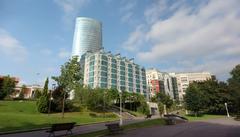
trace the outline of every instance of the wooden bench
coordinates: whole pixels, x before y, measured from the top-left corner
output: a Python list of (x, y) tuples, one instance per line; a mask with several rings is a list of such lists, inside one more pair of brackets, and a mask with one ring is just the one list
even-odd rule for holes
[(149, 115), (146, 115), (145, 119), (151, 118), (152, 114), (147, 114)]
[(123, 130), (120, 126), (119, 123), (113, 123), (109, 124), (104, 125), (107, 126), (108, 129), (111, 134), (121, 133)]
[(55, 136), (54, 132), (57, 131), (67, 130), (66, 135), (70, 132), (72, 135), (72, 129), (73, 129), (75, 124), (77, 123), (73, 122), (71, 123), (60, 123), (52, 124), (51, 128), (45, 132), (49, 132), (49, 137), (54, 136)]

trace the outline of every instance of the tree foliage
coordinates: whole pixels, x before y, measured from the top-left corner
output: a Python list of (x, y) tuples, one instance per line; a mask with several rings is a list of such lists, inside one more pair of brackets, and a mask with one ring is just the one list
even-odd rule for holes
[(48, 88), (48, 84), (49, 82), (48, 77), (45, 82), (43, 92), (39, 99), (37, 101), (37, 108), (38, 112), (42, 113), (46, 113), (48, 112), (49, 102)]
[(42, 91), (39, 89), (35, 89), (34, 92), (34, 97), (35, 99), (39, 99), (42, 95)]
[(15, 90), (14, 91), (15, 87), (15, 83), (16, 84), (14, 80), (15, 79), (12, 79), (9, 75), (4, 77), (3, 76), (3, 81), (0, 82), (0, 100), (4, 99), (6, 97), (11, 95)]
[(233, 99), (233, 111), (238, 112), (236, 113), (240, 113), (240, 64), (238, 64), (238, 66), (237, 64), (230, 73), (231, 77), (228, 80), (229, 85), (229, 89), (231, 93), (234, 98)]
[(89, 94), (89, 98), (87, 102), (88, 106), (91, 110), (104, 111), (104, 112), (109, 108), (111, 107), (113, 98), (112, 97), (109, 93), (107, 89), (102, 89), (96, 88), (98, 89), (93, 89)]
[(25, 97), (24, 92), (25, 92), (27, 87), (25, 86), (27, 85), (22, 85), (20, 93), (18, 97), (20, 99), (24, 99), (24, 95)]
[[(64, 99), (64, 92), (62, 87), (59, 86), (55, 88), (52, 92), (52, 99), (53, 97), (51, 111), (57, 112), (61, 112), (62, 110), (62, 103), (64, 103), (64, 111), (72, 111), (73, 107), (72, 103), (70, 103), (72, 102), (68, 100), (64, 101), (62, 100)], [(69, 96), (69, 94), (67, 93), (65, 93), (66, 94), (65, 97), (68, 98)]]
[(77, 85), (82, 85), (83, 77), (81, 70), (81, 69), (80, 65), (78, 61), (78, 57), (74, 57), (71, 59), (63, 65), (61, 67), (61, 72), (60, 76), (53, 76), (52, 79), (56, 81), (58, 85), (59, 86), (63, 88), (64, 92), (69, 92), (75, 89)]
[[(61, 72), (60, 76), (53, 76), (52, 79), (56, 81), (59, 87), (61, 87), (63, 90), (63, 100), (61, 101), (65, 102), (66, 98), (67, 93), (68, 94), (75, 89), (76, 89), (76, 87), (80, 85), (82, 86), (83, 77), (81, 67), (78, 61), (78, 57), (75, 56), (63, 65), (61, 67)], [(62, 117), (64, 117), (65, 103), (62, 103)]]
[(237, 113), (237, 108), (239, 108), (238, 101), (240, 99), (238, 95), (236, 86), (230, 84), (232, 84), (231, 82), (235, 83), (233, 79), (232, 78), (228, 80), (229, 82), (229, 86), (228, 84), (224, 82), (220, 82), (215, 79), (211, 79), (206, 81), (198, 82), (191, 83), (186, 92), (185, 98), (186, 108), (195, 112), (201, 110), (208, 113), (219, 114), (226, 114), (225, 102), (226, 104), (227, 102), (228, 106), (229, 112), (233, 113)]
[(204, 101), (205, 101), (203, 91), (202, 93), (198, 87), (197, 87), (196, 83), (191, 83), (193, 84), (190, 84), (186, 91), (186, 94), (184, 98), (185, 103), (187, 111), (188, 110), (190, 110), (194, 112), (196, 116), (199, 112), (199, 111), (203, 110), (205, 108)]
[[(166, 104), (166, 108), (169, 108), (167, 109), (171, 108), (172, 104), (173, 106), (173, 101), (170, 97), (170, 96), (165, 94), (161, 92), (159, 92), (158, 94), (157, 92), (156, 99), (154, 99), (158, 101), (156, 102), (160, 102), (164, 104), (165, 106)], [(154, 100), (153, 98), (152, 100)]]

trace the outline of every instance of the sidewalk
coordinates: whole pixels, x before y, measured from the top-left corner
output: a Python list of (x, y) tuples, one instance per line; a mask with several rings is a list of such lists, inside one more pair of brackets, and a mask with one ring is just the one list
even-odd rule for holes
[[(108, 122), (104, 123), (92, 124), (80, 126), (76, 126), (72, 131), (73, 134), (71, 135), (76, 135), (88, 133), (101, 130), (107, 129), (105, 125), (107, 123), (115, 123), (120, 121), (116, 121), (114, 122)], [(48, 137), (49, 133), (46, 133), (46, 130), (41, 130), (39, 131), (26, 132), (20, 133), (8, 134), (4, 135), (0, 135), (0, 137)], [(146, 120), (143, 117), (141, 118), (130, 120), (125, 120), (123, 121), (123, 125), (125, 125), (139, 122), (144, 121)], [(64, 136), (66, 132), (67, 131), (59, 131), (55, 133), (55, 136)], [(153, 117), (152, 119), (159, 118), (157, 117)]]

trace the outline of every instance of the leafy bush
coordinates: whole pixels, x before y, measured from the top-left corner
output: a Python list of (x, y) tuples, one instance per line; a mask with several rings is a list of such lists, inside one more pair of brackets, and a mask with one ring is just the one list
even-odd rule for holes
[(48, 97), (44, 96), (41, 96), (37, 102), (37, 108), (38, 112), (43, 113), (47, 113), (48, 111), (48, 104), (49, 102)]
[(89, 113), (89, 116), (93, 117), (97, 117), (97, 114), (95, 113)]
[(90, 115), (89, 116), (96, 118), (116, 118), (117, 116), (115, 114), (111, 113), (96, 113), (92, 112), (88, 114)]
[(158, 106), (160, 116), (162, 116), (164, 113), (164, 104), (160, 102), (159, 101)]
[(41, 91), (42, 92), (40, 89), (36, 89), (35, 91), (34, 89), (34, 98), (37, 99), (41, 97), (42, 95)]
[(141, 104), (137, 109), (137, 111), (146, 115), (150, 114), (150, 112), (148, 104), (146, 102), (142, 102)]

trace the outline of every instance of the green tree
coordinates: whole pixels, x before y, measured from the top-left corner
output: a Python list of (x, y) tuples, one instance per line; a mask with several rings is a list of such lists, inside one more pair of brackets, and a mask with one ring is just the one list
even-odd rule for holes
[(228, 79), (229, 87), (230, 92), (233, 98), (233, 102), (234, 110), (232, 111), (239, 113), (240, 113), (240, 64), (236, 65), (230, 73), (231, 77)]
[(137, 111), (142, 113), (146, 115), (150, 114), (149, 105), (145, 102), (141, 102), (139, 108), (138, 106)]
[(35, 89), (34, 92), (34, 97), (35, 99), (39, 99), (42, 95), (42, 91), (39, 89)]
[(166, 108), (169, 109), (170, 109), (173, 104), (173, 100), (170, 98), (171, 97), (161, 92), (159, 92), (159, 94), (158, 92), (156, 96), (158, 101), (158, 102), (162, 102), (165, 106), (166, 104)]
[(164, 104), (161, 102), (158, 103), (158, 108), (160, 116), (162, 116), (164, 113)]
[(15, 90), (14, 91), (15, 87), (15, 83), (16, 84), (14, 80), (15, 79), (10, 78), (9, 74), (8, 76), (3, 77), (2, 86), (0, 88), (0, 100), (6, 98), (4, 97), (9, 97)]
[[(61, 112), (62, 108), (62, 103), (64, 103), (64, 111), (72, 111), (73, 107), (71, 102), (67, 100), (65, 101), (63, 101), (64, 97), (64, 92), (63, 88), (58, 86), (58, 87), (55, 88), (52, 92), (53, 103), (52, 106), (52, 110), (56, 112)], [(66, 93), (66, 98), (68, 98), (69, 94)]]
[(76, 102), (75, 105), (77, 107), (79, 107), (80, 111), (84, 110), (87, 106), (88, 98), (89, 98), (89, 94), (91, 89), (87, 88), (83, 88), (82, 86), (78, 85), (77, 85), (74, 91), (75, 91), (74, 94), (75, 92), (74, 98), (74, 102)]
[(111, 97), (107, 95), (106, 91), (108, 90), (104, 89), (96, 88), (98, 89), (91, 89), (93, 90), (89, 92), (89, 95), (87, 103), (89, 109), (95, 111), (100, 111), (105, 112), (111, 105)]
[(107, 90), (107, 97), (108, 95), (111, 99), (111, 103), (113, 104), (116, 103), (118, 98), (119, 98), (119, 93), (117, 89), (111, 89)]
[[(53, 76), (52, 79), (56, 81), (58, 85), (59, 86), (63, 88), (64, 95), (63, 100), (63, 102), (65, 102), (66, 98), (66, 94), (67, 94), (75, 89), (77, 85), (81, 85), (82, 86), (83, 77), (81, 68), (80, 64), (78, 60), (78, 57), (74, 57), (71, 59), (63, 65), (61, 67), (61, 72), (60, 76)], [(62, 103), (62, 117), (64, 117), (64, 105), (65, 103)]]
[(45, 82), (43, 92), (41, 96), (37, 101), (37, 110), (41, 113), (46, 113), (48, 112), (49, 102), (48, 88), (48, 84), (49, 82), (48, 77)]
[(186, 105), (186, 109), (194, 112), (196, 117), (199, 113), (199, 111), (203, 110), (205, 108), (204, 103), (205, 99), (203, 98), (205, 98), (203, 92), (200, 91), (200, 90), (195, 83), (191, 83), (188, 88), (187, 87), (186, 93), (184, 97), (185, 105)]
[(18, 97), (20, 99), (24, 99), (24, 92), (25, 92), (27, 87), (25, 86), (27, 85), (22, 85), (20, 93)]
[(206, 106), (205, 107), (204, 111), (208, 113), (217, 114), (225, 114), (226, 112), (225, 105), (223, 104), (228, 103), (228, 107), (230, 112), (234, 112), (234, 96), (232, 96), (232, 93), (235, 93), (230, 91), (228, 86), (227, 83), (223, 82), (220, 81), (220, 82), (215, 79), (210, 79), (205, 81), (199, 82), (194, 82), (194, 84), (203, 95), (202, 106)]

